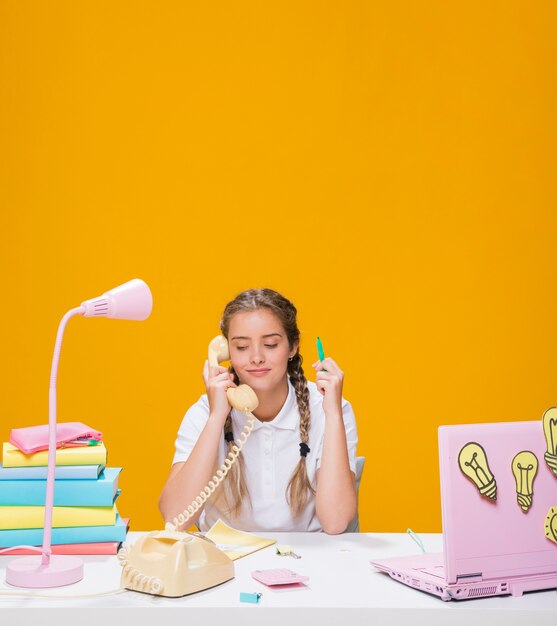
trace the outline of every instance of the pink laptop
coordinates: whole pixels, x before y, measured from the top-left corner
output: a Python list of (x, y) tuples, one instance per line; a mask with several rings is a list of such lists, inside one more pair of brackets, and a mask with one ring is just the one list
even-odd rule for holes
[(549, 467), (544, 456), (548, 448), (541, 420), (530, 422), (498, 423), (445, 426), (439, 427), (439, 448), (444, 552), (440, 554), (424, 554), (371, 561), (373, 565), (397, 581), (448, 600), (510, 594), (518, 596), (527, 591), (557, 588), (557, 476)]

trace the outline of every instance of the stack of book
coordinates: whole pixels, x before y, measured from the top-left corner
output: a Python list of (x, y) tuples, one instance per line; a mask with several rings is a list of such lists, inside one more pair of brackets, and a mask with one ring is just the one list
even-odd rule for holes
[[(55, 484), (51, 543), (53, 554), (115, 554), (125, 539), (129, 521), (119, 516), (115, 503), (120, 491), (118, 487), (118, 478), (122, 468), (106, 468), (107, 450), (102, 442), (97, 445), (76, 447), (58, 448), (56, 452)], [(2, 460), (0, 467), (0, 549), (19, 545), (42, 546), (43, 537), (48, 451), (44, 450), (27, 455), (10, 443), (4, 442)], [(16, 554), (32, 553), (22, 548), (9, 553)]]

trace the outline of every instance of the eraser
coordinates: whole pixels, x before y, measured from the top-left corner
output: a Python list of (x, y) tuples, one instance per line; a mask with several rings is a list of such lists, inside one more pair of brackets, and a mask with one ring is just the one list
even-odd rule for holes
[(253, 603), (258, 603), (262, 595), (261, 593), (255, 593), (257, 592), (251, 593), (241, 592), (240, 595), (240, 601), (242, 602)]

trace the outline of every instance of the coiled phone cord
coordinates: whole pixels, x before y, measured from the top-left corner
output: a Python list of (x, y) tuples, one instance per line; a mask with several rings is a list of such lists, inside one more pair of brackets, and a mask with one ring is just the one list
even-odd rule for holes
[(133, 586), (137, 585), (137, 590), (159, 595), (163, 589), (163, 583), (159, 578), (152, 576), (146, 576), (137, 569), (128, 563), (128, 555), (130, 548), (127, 544), (124, 544), (117, 554), (117, 557), (123, 569), (123, 574), (130, 576), (130, 582)]
[(187, 508), (170, 522), (166, 522), (165, 530), (175, 530), (180, 526), (187, 522), (205, 503), (225, 477), (238, 456), (250, 434), (254, 427), (256, 417), (249, 411), (245, 411), (248, 420), (239, 436), (237, 445), (233, 445), (231, 449), (220, 468), (216, 472), (207, 485)]
[[(220, 467), (207, 485), (187, 508), (170, 522), (166, 523), (165, 530), (173, 531), (187, 522), (204, 504), (224, 479), (233, 464), (236, 460), (254, 427), (256, 418), (251, 412), (245, 411), (248, 420), (238, 438), (238, 443), (233, 446)], [(163, 589), (163, 582), (157, 577), (145, 575), (131, 565), (128, 560), (129, 546), (124, 544), (118, 553), (117, 557), (123, 569), (123, 573), (130, 576), (130, 583), (138, 586), (138, 590), (160, 595)]]

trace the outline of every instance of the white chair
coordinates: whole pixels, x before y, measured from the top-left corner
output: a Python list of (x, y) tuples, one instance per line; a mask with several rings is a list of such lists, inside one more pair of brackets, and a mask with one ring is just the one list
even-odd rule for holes
[[(356, 487), (357, 495), (359, 498), (359, 490), (360, 482), (365, 462), (365, 457), (361, 456), (356, 458)], [(359, 522), (358, 509), (356, 515), (349, 524), (344, 532), (359, 532)]]

